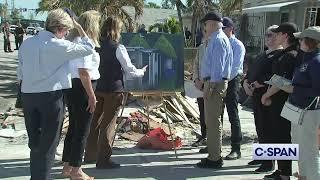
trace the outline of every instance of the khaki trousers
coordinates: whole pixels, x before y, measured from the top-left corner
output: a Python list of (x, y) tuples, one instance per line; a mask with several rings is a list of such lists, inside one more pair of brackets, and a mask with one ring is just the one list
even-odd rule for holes
[(112, 142), (115, 135), (116, 126), (116, 122), (118, 115), (118, 113), (123, 101), (123, 93), (108, 93), (96, 92), (97, 102), (96, 110), (95, 110), (92, 122), (91, 124), (90, 133), (87, 140), (87, 145), (85, 151), (85, 161), (97, 161), (97, 164), (103, 164), (109, 162), (110, 158), (112, 154)]
[(227, 85), (228, 87), (228, 81), (224, 81), (220, 82), (214, 82), (216, 83), (209, 82), (205, 82), (204, 85), (204, 101), (205, 121), (207, 129), (207, 137), (208, 155), (208, 159), (212, 161), (217, 161), (222, 158), (221, 157), (222, 135), (222, 123), (220, 118), (221, 112), (224, 106), (223, 99), (226, 95)]
[(307, 180), (313, 180), (320, 179), (319, 160), (319, 153), (318, 138), (317, 131), (320, 124), (320, 110), (311, 110), (306, 112), (303, 121), (302, 125), (291, 124), (292, 142), (293, 143), (299, 144), (299, 159), (298, 163), (299, 169), (299, 174), (302, 176), (306, 176)]

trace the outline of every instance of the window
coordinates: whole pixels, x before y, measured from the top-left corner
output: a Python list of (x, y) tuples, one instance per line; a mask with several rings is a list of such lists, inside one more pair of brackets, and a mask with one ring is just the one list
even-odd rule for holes
[(319, 26), (320, 24), (320, 8), (307, 8), (305, 14), (305, 26), (304, 24), (305, 28), (306, 28), (310, 26)]
[(281, 23), (288, 22), (289, 22), (289, 13), (281, 13)]

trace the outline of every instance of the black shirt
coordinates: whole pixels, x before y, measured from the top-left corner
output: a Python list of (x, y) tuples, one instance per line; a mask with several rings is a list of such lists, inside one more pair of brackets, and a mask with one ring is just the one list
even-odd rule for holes
[(254, 63), (249, 67), (247, 75), (248, 83), (252, 83), (256, 81), (260, 83), (258, 84), (264, 84), (265, 81), (269, 80), (272, 76), (272, 64), (273, 60), (277, 59), (282, 54), (283, 50), (275, 50), (271, 52), (267, 54), (268, 53), (264, 52), (257, 56), (257, 57)]
[[(283, 50), (282, 56), (281, 56), (273, 61), (272, 66), (272, 74), (275, 74), (283, 77), (287, 79), (292, 80), (293, 75), (295, 68), (299, 63), (299, 62), (296, 57), (298, 56), (297, 46), (291, 46)], [(281, 111), (283, 105), (287, 99), (289, 94), (282, 90), (281, 90), (275, 94), (271, 97), (273, 102), (272, 105), (276, 105), (281, 106), (280, 111)]]
[(97, 83), (97, 87), (96, 90), (102, 92), (108, 93), (113, 92), (122, 92), (124, 88), (123, 75), (123, 73), (121, 65), (116, 56), (116, 51), (119, 45), (117, 42), (111, 40), (105, 39), (101, 42), (101, 47), (99, 51), (100, 57), (100, 64), (99, 66), (100, 78)]
[(15, 35), (17, 38), (20, 34), (20, 37), (23, 37), (24, 31), (22, 27), (16, 27), (15, 31)]

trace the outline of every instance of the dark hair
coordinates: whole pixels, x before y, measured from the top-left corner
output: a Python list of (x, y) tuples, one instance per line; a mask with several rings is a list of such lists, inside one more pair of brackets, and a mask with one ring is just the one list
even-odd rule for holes
[(303, 39), (305, 44), (310, 50), (314, 50), (317, 49), (320, 42), (317, 40), (310, 38), (306, 37), (304, 38)]
[(288, 34), (288, 44), (293, 45), (298, 45), (299, 43), (299, 39), (295, 38), (293, 34)]

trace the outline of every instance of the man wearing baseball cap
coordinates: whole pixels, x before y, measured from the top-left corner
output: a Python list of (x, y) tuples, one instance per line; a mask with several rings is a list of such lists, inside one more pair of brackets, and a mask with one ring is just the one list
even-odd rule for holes
[(232, 49), (228, 38), (222, 30), (223, 25), (222, 22), (222, 18), (220, 14), (216, 12), (208, 12), (201, 21), (204, 25), (205, 30), (210, 38), (201, 69), (201, 79), (204, 83), (204, 89), (203, 87), (204, 97), (205, 121), (207, 128), (207, 136), (208, 156), (196, 165), (201, 168), (222, 168), (223, 162), (221, 155), (222, 137), (222, 123), (219, 117), (223, 106), (223, 98), (225, 97), (228, 84), (231, 74), (231, 66), (233, 58)]
[(238, 113), (238, 105), (239, 95), (241, 76), (243, 73), (243, 63), (245, 55), (246, 50), (242, 42), (235, 37), (234, 33), (235, 27), (234, 23), (231, 18), (227, 17), (223, 17), (223, 28), (222, 28), (227, 37), (229, 38), (233, 53), (233, 58), (231, 74), (230, 80), (228, 83), (227, 93), (226, 95), (225, 102), (228, 114), (230, 125), (231, 123), (231, 150), (230, 154), (225, 157), (225, 160), (233, 160), (241, 158), (240, 146), (242, 138), (240, 119)]

